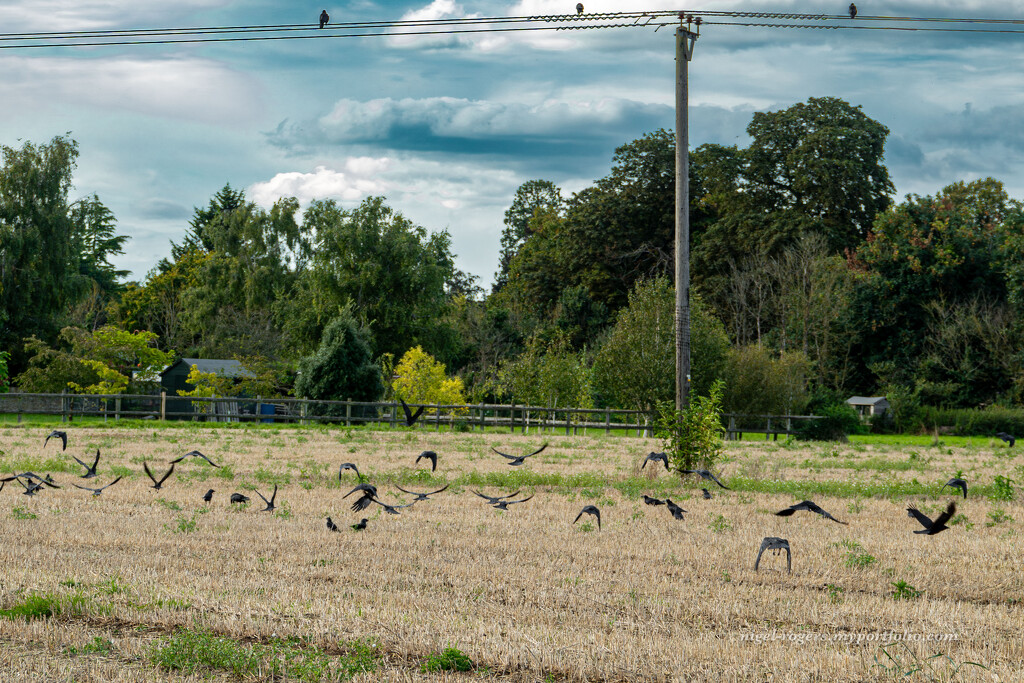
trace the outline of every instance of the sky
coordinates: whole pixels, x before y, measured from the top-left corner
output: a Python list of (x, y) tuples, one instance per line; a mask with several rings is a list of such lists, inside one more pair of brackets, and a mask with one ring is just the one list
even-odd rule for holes
[[(389, 205), (429, 231), (448, 230), (458, 267), (489, 285), (497, 267), (503, 216), (520, 184), (533, 178), (551, 180), (568, 196), (608, 174), (615, 148), (650, 131), (674, 126), (674, 37), (668, 27), (415, 38), (397, 37), (17, 50), (0, 50), (0, 144), (43, 143), (67, 133), (78, 142), (80, 154), (71, 199), (96, 194), (117, 216), (119, 233), (132, 237), (114, 263), (140, 280), (183, 237), (190, 216), (228, 182), (265, 208), (279, 198), (332, 199), (351, 209), (368, 196), (385, 196)], [(952, 182), (994, 176), (1014, 198), (1024, 199), (1024, 35), (761, 29), (704, 25), (689, 68), (690, 147), (706, 143), (747, 145), (746, 128), (754, 112), (779, 110), (812, 97), (841, 97), (890, 129), (885, 158), (900, 200), (907, 194), (934, 194)], [(373, 2), (324, 0), (179, 0), (160, 4), (132, 0), (5, 0), (0, 6), (0, 27), (6, 32), (314, 23), (323, 8), (337, 21), (573, 13), (572, 0), (434, 0)], [(1002, 0), (910, 0), (887, 2), (858, 1), (861, 15), (1024, 18), (1024, 4)], [(733, 10), (843, 14), (846, 0), (818, 3), (790, 0), (708, 0), (692, 11)], [(585, 0), (587, 12), (682, 9), (667, 0)]]

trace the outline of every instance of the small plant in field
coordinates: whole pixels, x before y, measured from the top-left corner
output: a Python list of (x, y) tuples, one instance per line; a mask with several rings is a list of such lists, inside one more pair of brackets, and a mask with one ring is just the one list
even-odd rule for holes
[[(987, 671), (987, 666), (974, 662), (962, 662), (958, 664), (948, 655), (940, 652), (922, 659), (903, 641), (880, 646), (874, 657), (874, 663), (871, 668), (878, 667), (890, 674), (894, 680), (920, 680), (909, 678), (920, 673), (928, 681), (948, 681), (959, 680), (959, 671), (965, 666), (974, 666)], [(941, 670), (936, 666), (940, 664), (944, 665)], [(882, 653), (882, 660), (878, 657)]]
[(72, 646), (67, 649), (68, 654), (73, 656), (77, 655), (94, 654), (106, 655), (110, 653), (113, 647), (113, 642), (100, 636), (95, 636), (91, 641), (80, 647), (76, 647)]
[(1014, 485), (1016, 480), (1000, 475), (996, 475), (994, 482), (993, 490), (990, 495), (990, 499), (1002, 501), (1010, 501), (1014, 499), (1015, 494)]
[(576, 526), (577, 530), (582, 533), (593, 532), (594, 528), (593, 524), (589, 522), (585, 522)]
[(1008, 514), (1001, 508), (996, 508), (989, 512), (988, 515), (989, 521), (985, 522), (986, 527), (992, 527), (1007, 522), (1013, 522), (1014, 518)]
[(731, 530), (732, 526), (728, 519), (720, 514), (716, 514), (708, 527), (717, 533), (721, 533), (725, 531)]
[(199, 513), (197, 512), (189, 518), (183, 515), (179, 515), (173, 526), (169, 525), (164, 525), (164, 528), (169, 530), (173, 533), (190, 533), (195, 531), (197, 527), (197, 518)]
[(970, 530), (974, 525), (973, 523), (969, 522), (968, 518), (965, 514), (961, 513), (957, 513), (948, 523), (949, 527), (950, 526), (964, 525), (964, 530)]
[(835, 545), (847, 548), (848, 551), (845, 559), (845, 563), (848, 568), (866, 568), (876, 563), (878, 559), (864, 551), (859, 543), (848, 539), (844, 539)]
[(285, 520), (291, 519), (292, 513), (290, 506), (287, 501), (282, 501), (277, 507), (273, 514), (277, 518)]
[(440, 653), (433, 654), (426, 657), (421, 667), (421, 671), (425, 673), (435, 673), (443, 671), (471, 671), (473, 664), (470, 658), (458, 649), (453, 647), (449, 647)]
[(858, 514), (863, 511), (864, 507), (863, 503), (859, 498), (856, 499), (848, 505), (847, 509), (850, 514)]
[(25, 508), (21, 506), (16, 506), (12, 508), (12, 517), (17, 520), (26, 520), (37, 519), (39, 516), (29, 511)]
[(697, 467), (712, 468), (721, 457), (723, 448), (721, 416), (724, 384), (721, 380), (714, 382), (707, 397), (696, 397), (685, 410), (678, 411), (672, 402), (659, 402), (655, 436), (663, 440), (663, 447), (668, 454), (672, 465), (676, 470), (693, 469)]
[(918, 598), (922, 595), (922, 591), (919, 590), (910, 585), (903, 579), (890, 583), (894, 588), (893, 594), (892, 596), (894, 600), (910, 600)]
[(31, 593), (22, 602), (5, 609), (0, 609), (0, 617), (13, 620), (20, 619), (27, 621), (34, 619), (47, 618), (59, 615), (61, 611), (59, 601), (54, 596)]
[(182, 509), (180, 504), (175, 501), (169, 501), (163, 498), (158, 498), (156, 502), (167, 509), (174, 511), (179, 511)]
[(826, 588), (828, 592), (830, 600), (835, 603), (841, 602), (843, 597), (844, 589), (843, 587), (833, 584), (826, 584)]

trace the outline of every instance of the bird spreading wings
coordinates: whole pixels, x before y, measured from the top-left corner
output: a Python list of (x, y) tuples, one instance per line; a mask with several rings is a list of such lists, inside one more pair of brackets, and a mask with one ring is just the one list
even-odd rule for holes
[(171, 461), (171, 464), (176, 464), (190, 457), (197, 457), (203, 459), (211, 465), (219, 468), (220, 466), (215, 464), (215, 463), (202, 453), (197, 450), (193, 450), (176, 459)]
[(423, 493), (419, 493), (407, 490), (396, 484), (395, 487), (401, 491), (416, 496), (415, 500), (412, 502), (424, 501), (428, 500), (428, 497), (444, 491), (449, 488), (450, 484), (447, 485), (440, 489), (431, 492)]
[(120, 481), (122, 477), (120, 476), (103, 487), (97, 488), (93, 488), (81, 486), (76, 484), (72, 483), (72, 486), (79, 488), (83, 490), (91, 491), (94, 497), (98, 497), (102, 492), (104, 490)]
[(1015, 437), (1005, 432), (999, 432), (995, 435), (1005, 442), (1008, 443), (1009, 447), (1013, 447), (1015, 443)]
[(60, 439), (62, 443), (62, 450), (66, 450), (67, 444), (67, 436), (66, 432), (62, 431), (54, 430), (48, 435), (44, 441), (44, 449), (50, 439), (55, 437)]
[(496, 509), (502, 510), (506, 510), (509, 508), (507, 506), (512, 504), (523, 503), (531, 499), (532, 499), (533, 495), (520, 500), (515, 500), (511, 501), (507, 500), (503, 500), (497, 503), (493, 507)]
[(357, 479), (362, 480), (362, 478), (359, 472), (357, 466), (353, 463), (349, 463), (347, 462), (340, 465), (338, 475), (339, 481), (341, 481), (342, 472), (346, 470), (351, 470), (355, 472)]
[(80, 478), (92, 478), (97, 476), (96, 468), (100, 457), (100, 449), (97, 449), (95, 458), (93, 464), (90, 466), (73, 455), (73, 459), (86, 469), (86, 473), (80, 476)]
[(761, 557), (765, 550), (772, 550), (776, 555), (783, 550), (786, 552), (787, 560), (787, 571), (791, 574), (791, 552), (788, 540), (776, 537), (765, 537), (762, 542), (755, 562), (755, 571), (758, 571), (760, 561)]
[(356, 492), (361, 491), (363, 495), (355, 501), (351, 507), (351, 511), (361, 511), (366, 509), (377, 495), (377, 491), (376, 487), (370, 484), (362, 483), (355, 487), (342, 498), (346, 498)]
[(485, 499), (491, 505), (496, 505), (503, 499), (514, 497), (516, 495), (521, 492), (518, 490), (510, 494), (496, 497), (488, 496), (482, 493), (472, 489), (472, 492), (480, 497)]
[(954, 502), (950, 502), (946, 510), (940, 514), (934, 521), (922, 513), (915, 507), (911, 505), (907, 508), (908, 516), (914, 518), (921, 523), (924, 529), (914, 531), (915, 534), (919, 534), (934, 535), (949, 528), (946, 524), (952, 517), (955, 514), (956, 506)]
[(726, 486), (711, 472), (705, 469), (701, 469), (691, 470), (688, 469), (679, 471), (683, 474), (695, 474), (706, 480), (714, 482), (724, 489), (731, 490), (730, 488)]
[(435, 451), (428, 450), (423, 452), (417, 457), (415, 462), (418, 463), (422, 459), (427, 458), (431, 463), (431, 471), (436, 471), (437, 461), (438, 457)]
[(144, 460), (143, 464), (145, 472), (153, 482), (152, 488), (156, 490), (160, 490), (163, 484), (174, 471), (174, 464), (172, 463), (170, 468), (164, 476), (158, 480), (157, 480), (148, 467), (148, 465)]
[(384, 503), (375, 497), (371, 497), (371, 502), (375, 503), (383, 507), (386, 514), (396, 515), (400, 514), (399, 509), (413, 506), (415, 502), (402, 505), (393, 505)]
[(413, 426), (423, 413), (425, 406), (420, 406), (414, 411), (416, 412), (411, 411), (409, 407), (404, 400), (400, 398), (400, 400), (405, 416), (406, 425), (410, 427)]
[(942, 488), (949, 486), (950, 487), (960, 488), (963, 493), (963, 498), (966, 499), (967, 495), (967, 489), (968, 487), (966, 481), (963, 479), (958, 477), (954, 477), (944, 484)]
[(575, 519), (573, 523), (574, 524), (579, 521), (583, 514), (588, 514), (596, 517), (599, 530), (601, 529), (601, 517), (599, 508), (593, 505), (586, 505), (580, 512)]
[(797, 511), (805, 510), (816, 513), (825, 518), (844, 525), (848, 524), (837, 519), (810, 500), (806, 500), (789, 507), (776, 513), (777, 516), (791, 516)]
[(496, 453), (510, 460), (509, 465), (512, 466), (517, 466), (523, 464), (526, 458), (533, 456), (543, 451), (549, 445), (545, 442), (539, 449), (523, 456), (513, 456), (499, 451), (492, 446), (491, 449)]
[(651, 452), (646, 457), (643, 462), (641, 469), (645, 468), (648, 462), (662, 462), (667, 472), (669, 469), (668, 455), (663, 452)]
[(271, 497), (268, 501), (259, 491), (255, 491), (259, 497), (263, 500), (267, 507), (260, 511), (267, 512), (272, 512), (275, 508), (274, 502), (276, 498), (276, 495), (279, 487), (275, 484), (273, 492)]

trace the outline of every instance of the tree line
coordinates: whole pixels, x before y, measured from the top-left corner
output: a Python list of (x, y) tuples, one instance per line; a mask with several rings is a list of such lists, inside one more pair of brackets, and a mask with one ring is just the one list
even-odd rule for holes
[[(521, 185), (506, 212), (493, 288), (485, 293), (476, 279), (456, 269), (450, 234), (415, 225), (376, 196), (350, 210), (323, 199), (302, 208), (289, 197), (264, 210), (228, 184), (195, 212), (169, 254), (139, 283), (109, 265), (128, 240), (98, 197), (68, 199), (78, 148), (69, 137), (0, 150), (0, 347), (13, 384), (30, 391), (119, 382), (100, 366), (115, 369), (130, 385), (169, 357), (240, 358), (275, 391), (309, 397), (375, 400), (390, 392), (427, 401), (407, 380), (395, 381), (394, 369), (431, 361), (435, 386), (438, 366), (461, 379), (467, 399), (557, 406), (608, 406), (651, 410), (674, 395), (674, 135), (659, 129), (615, 149), (609, 174), (569, 198), (551, 181), (534, 179)], [(905, 404), (964, 408), (1020, 405), (1024, 394), (1024, 209), (992, 178), (953, 183), (928, 196), (908, 195), (899, 203), (883, 159), (888, 129), (841, 99), (825, 97), (751, 116), (748, 146), (701, 145), (690, 156), (693, 391), (702, 395), (724, 380), (723, 407), (736, 412), (801, 412), (840, 402), (851, 394), (886, 395)]]

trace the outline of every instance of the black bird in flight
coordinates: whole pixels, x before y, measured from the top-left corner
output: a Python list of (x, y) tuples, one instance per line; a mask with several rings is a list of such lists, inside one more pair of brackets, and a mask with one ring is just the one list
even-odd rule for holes
[(148, 463), (143, 463), (145, 472), (153, 482), (152, 488), (156, 490), (161, 490), (162, 485), (173, 472), (174, 466), (172, 462), (170, 469), (167, 472), (161, 479), (157, 480), (148, 467)]
[(213, 493), (214, 493), (214, 489), (210, 489), (203, 495), (202, 499), (203, 501), (208, 503), (212, 501)]
[(28, 483), (19, 478), (16, 479), (27, 489), (22, 494), (31, 497), (35, 495), (38, 491), (42, 489), (44, 482), (35, 482), (29, 478)]
[(787, 571), (791, 574), (791, 552), (788, 540), (776, 537), (765, 537), (762, 542), (755, 562), (755, 572), (759, 567), (759, 563), (762, 555), (765, 550), (772, 550), (774, 555), (778, 555), (784, 549), (787, 556)]
[(376, 503), (382, 506), (387, 514), (396, 515), (400, 514), (398, 510), (402, 508), (411, 507), (416, 502), (402, 505), (391, 505), (384, 503), (375, 497), (371, 497), (371, 502)]
[(329, 531), (335, 532), (339, 532), (339, 527), (332, 521), (331, 517), (326, 517), (326, 525)]
[(117, 483), (122, 477), (120, 476), (103, 487), (97, 488), (93, 488), (81, 486), (76, 484), (72, 483), (72, 485), (83, 490), (91, 491), (94, 497), (97, 497), (101, 494), (103, 490)]
[(413, 426), (423, 413), (425, 406), (419, 406), (414, 413), (409, 407), (404, 400), (400, 398), (404, 413), (406, 425), (410, 427)]
[(395, 486), (401, 491), (416, 496), (413, 502), (424, 501), (428, 500), (428, 497), (444, 491), (449, 488), (450, 484), (449, 484), (442, 488), (428, 493), (418, 493), (404, 489), (396, 484)]
[(189, 457), (197, 457), (202, 459), (206, 461), (211, 465), (219, 468), (220, 466), (214, 463), (206, 456), (197, 450), (193, 450), (176, 459), (171, 461), (172, 465), (178, 463)]
[(844, 525), (849, 523), (840, 521), (811, 501), (806, 500), (789, 507), (776, 513), (777, 516), (792, 516), (796, 511), (805, 510), (819, 514), (825, 518)]
[(67, 436), (66, 432), (62, 431), (54, 430), (48, 435), (44, 441), (44, 449), (50, 439), (55, 437), (61, 439), (62, 445), (62, 450), (66, 450), (67, 442)]
[(731, 490), (726, 486), (711, 472), (705, 469), (698, 469), (696, 470), (679, 470), (683, 474), (695, 474), (706, 480), (713, 481), (724, 489)]
[(508, 510), (508, 505), (525, 502), (532, 499), (533, 495), (528, 497), (520, 500), (503, 500), (497, 503), (493, 506), (495, 509), (504, 510)]
[(643, 462), (641, 469), (645, 468), (648, 462), (655, 462), (662, 461), (667, 472), (669, 469), (668, 455), (663, 452), (650, 452)]
[(97, 448), (96, 456), (92, 465), (90, 466), (73, 455), (73, 459), (87, 469), (86, 473), (80, 476), (80, 478), (92, 478), (97, 476), (96, 468), (100, 457), (100, 450)]
[(359, 523), (351, 525), (351, 528), (357, 531), (364, 530), (367, 526), (368, 518), (362, 518)]
[(33, 484), (36, 489), (44, 485), (53, 488), (62, 488), (55, 484), (50, 476), (43, 477), (32, 472), (25, 472), (1, 479), (0, 482), (5, 482), (12, 481), (16, 479), (20, 481), (23, 479)]
[(250, 498), (240, 493), (231, 493), (230, 499), (230, 503), (235, 504), (242, 504), (250, 502)]
[(586, 505), (580, 512), (577, 516), (573, 523), (574, 524), (579, 521), (579, 520), (583, 514), (589, 514), (594, 516), (597, 520), (598, 526), (600, 532), (601, 526), (601, 522), (600, 509), (593, 505)]
[(710, 499), (712, 498), (712, 494), (706, 488), (701, 489), (704, 500), (705, 499)]
[(1005, 442), (1009, 444), (1009, 447), (1013, 447), (1015, 443), (1015, 437), (1005, 432), (999, 432), (995, 435)]
[(577, 14), (580, 15), (583, 13), (584, 9), (584, 5), (581, 3), (577, 3), (576, 8)]
[(645, 504), (653, 506), (663, 505), (665, 504), (665, 500), (658, 499), (644, 494), (643, 497)]
[(319, 28), (322, 29), (325, 25), (329, 23), (330, 17), (326, 10), (323, 10), (319, 17)]
[(355, 472), (358, 480), (363, 480), (358, 470), (357, 466), (353, 463), (342, 463), (339, 467), (338, 477), (341, 482), (342, 472), (346, 470), (351, 470)]
[(279, 487), (275, 484), (271, 499), (266, 499), (259, 491), (255, 491), (260, 498), (265, 502), (266, 506), (262, 511), (267, 512), (272, 512), (275, 508), (274, 502), (276, 498), (276, 495)]
[(488, 496), (473, 489), (472, 492), (480, 497), (485, 499), (491, 506), (496, 505), (503, 499), (514, 497), (516, 495), (521, 491), (518, 490), (511, 494), (496, 497)]
[(967, 495), (967, 484), (965, 480), (961, 478), (954, 477), (944, 484), (942, 488), (949, 486), (962, 489), (963, 494), (963, 498), (966, 499)]
[(524, 463), (525, 459), (541, 452), (549, 445), (545, 443), (537, 450), (526, 455), (520, 456), (514, 456), (503, 453), (492, 447), (492, 451), (510, 460), (509, 466), (517, 466)]
[(856, 18), (858, 11), (856, 5), (853, 3), (851, 3), (848, 9), (851, 20)]
[(946, 510), (940, 514), (934, 521), (919, 511), (916, 507), (912, 506), (907, 508), (908, 516), (917, 519), (924, 527), (924, 529), (914, 531), (915, 534), (920, 534), (933, 535), (949, 528), (946, 524), (955, 512), (956, 507), (954, 502), (950, 502)]
[(668, 509), (674, 518), (678, 520), (684, 520), (684, 515), (687, 511), (683, 509), (679, 506), (669, 499), (665, 499), (665, 503), (668, 507)]
[(350, 495), (358, 491), (362, 491), (362, 496), (355, 501), (351, 507), (352, 511), (361, 511), (367, 509), (377, 494), (377, 488), (371, 484), (361, 483), (354, 488), (342, 498), (346, 498)]
[(428, 450), (423, 452), (417, 457), (416, 461), (417, 465), (419, 461), (424, 458), (428, 459), (431, 463), (431, 470), (436, 472), (437, 460), (438, 456), (434, 451)]

